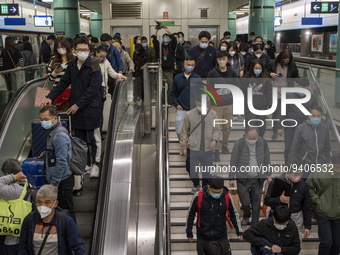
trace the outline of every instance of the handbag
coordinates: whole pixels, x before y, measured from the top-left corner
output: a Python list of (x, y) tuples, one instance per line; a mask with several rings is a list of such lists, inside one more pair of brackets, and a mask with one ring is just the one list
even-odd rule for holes
[(50, 92), (47, 88), (48, 80), (49, 79), (47, 79), (43, 87), (37, 87), (36, 89), (36, 93), (35, 98), (34, 107), (39, 108), (40, 108), (42, 103), (46, 98), (46, 97)]
[(32, 211), (32, 203), (24, 200), (27, 191), (28, 184), (27, 179), (22, 192), (22, 193), (18, 199), (12, 200), (8, 200), (0, 199), (0, 235), (10, 235), (18, 237), (20, 236), (21, 229), (23, 221), (28, 214)]

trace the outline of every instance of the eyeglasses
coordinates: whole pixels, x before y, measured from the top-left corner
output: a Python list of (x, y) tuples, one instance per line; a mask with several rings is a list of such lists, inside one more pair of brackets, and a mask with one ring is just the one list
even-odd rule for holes
[(89, 52), (91, 50), (87, 49), (76, 49), (77, 52)]

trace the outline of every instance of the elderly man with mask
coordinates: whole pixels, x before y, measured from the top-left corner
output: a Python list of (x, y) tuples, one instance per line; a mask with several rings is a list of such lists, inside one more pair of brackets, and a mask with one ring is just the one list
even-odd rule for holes
[(50, 185), (43, 185), (37, 193), (36, 205), (38, 210), (31, 213), (26, 217), (23, 223), (19, 246), (19, 254), (26, 254), (30, 255), (39, 254), (47, 254), (52, 255), (67, 254), (83, 255), (87, 254), (84, 243), (76, 224), (72, 218), (63, 211), (55, 210), (58, 205), (57, 194), (57, 187)]

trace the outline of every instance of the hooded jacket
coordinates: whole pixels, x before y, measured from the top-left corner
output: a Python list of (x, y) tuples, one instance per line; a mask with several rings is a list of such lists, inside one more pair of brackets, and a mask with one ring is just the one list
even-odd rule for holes
[(70, 106), (76, 104), (79, 109), (72, 117), (72, 127), (76, 129), (87, 130), (92, 130), (100, 127), (102, 116), (103, 93), (102, 80), (102, 76), (99, 65), (99, 61), (95, 60), (91, 57), (88, 57), (79, 71), (77, 64), (79, 58), (74, 58), (68, 65), (64, 75), (56, 86), (52, 90), (47, 97), (53, 101), (56, 98), (71, 84), (72, 84), (70, 100)]
[(287, 226), (283, 230), (279, 230), (274, 226), (274, 222), (272, 218), (262, 220), (249, 228), (245, 231), (243, 236), (245, 240), (246, 240), (256, 247), (265, 247), (266, 245), (264, 241), (259, 238), (262, 237), (266, 239), (273, 245), (277, 245), (281, 247), (283, 255), (298, 255), (301, 249), (300, 246), (300, 241), (299, 234), (297, 228), (295, 224), (292, 220), (289, 220)]
[[(290, 182), (285, 178), (285, 174), (284, 174), (277, 178), (279, 178), (291, 184), (291, 191), (289, 207), (291, 213), (296, 213), (302, 210), (303, 216), (303, 221), (305, 229), (311, 229), (311, 222), (312, 212), (311, 201), (309, 192), (307, 184), (302, 178), (299, 182), (295, 183)], [(272, 193), (276, 178), (270, 183), (264, 200), (264, 204), (269, 205), (273, 210), (277, 205), (281, 205), (280, 197), (272, 197)]]
[[(201, 214), (200, 227), (196, 224), (197, 232), (198, 236), (206, 240), (210, 241), (219, 239), (227, 236), (226, 211), (225, 199), (224, 197), (229, 191), (225, 186), (222, 194), (219, 199), (214, 199), (209, 193), (208, 187), (203, 187), (204, 193), (201, 208)], [(190, 205), (187, 217), (186, 224), (186, 231), (188, 239), (193, 237), (192, 229), (194, 220), (197, 212), (198, 193), (196, 193)], [(230, 213), (230, 219), (233, 225), (238, 236), (242, 235), (243, 231), (241, 225), (238, 213), (235, 207), (231, 195), (230, 197), (229, 209)]]
[(330, 160), (330, 152), (331, 148), (330, 144), (329, 129), (325, 124), (321, 123), (319, 125), (315, 126), (310, 123), (308, 119), (306, 121), (296, 127), (292, 145), (291, 146), (288, 165), (293, 164), (298, 164), (296, 165), (305, 164), (327, 164)]

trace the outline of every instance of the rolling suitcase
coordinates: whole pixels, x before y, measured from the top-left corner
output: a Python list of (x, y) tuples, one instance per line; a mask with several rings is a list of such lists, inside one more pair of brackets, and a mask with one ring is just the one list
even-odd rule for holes
[(44, 168), (44, 159), (30, 158), (28, 158), (22, 162), (22, 170), (23, 174), (25, 174), (29, 183), (39, 188), (44, 185), (48, 183), (46, 179), (46, 174)]

